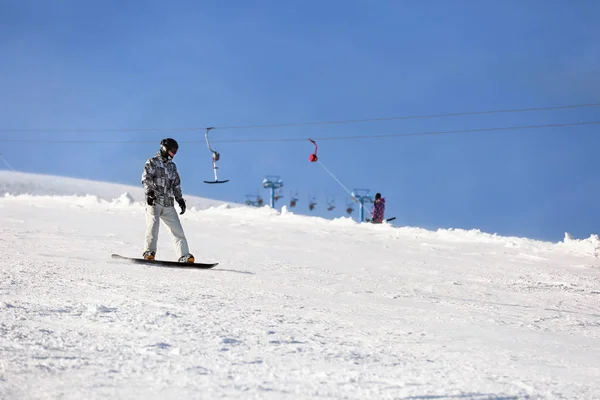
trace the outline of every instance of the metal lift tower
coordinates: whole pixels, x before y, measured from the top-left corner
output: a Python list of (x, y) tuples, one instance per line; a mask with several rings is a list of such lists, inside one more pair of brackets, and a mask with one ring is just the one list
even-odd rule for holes
[(360, 203), (359, 214), (359, 222), (364, 222), (364, 203), (373, 203), (373, 199), (369, 193), (371, 191), (368, 189), (354, 189), (352, 193), (352, 197), (356, 199)]
[(279, 176), (268, 175), (264, 178), (262, 182), (265, 189), (270, 189), (270, 204), (271, 208), (275, 208), (275, 190), (279, 189), (284, 186), (283, 182)]

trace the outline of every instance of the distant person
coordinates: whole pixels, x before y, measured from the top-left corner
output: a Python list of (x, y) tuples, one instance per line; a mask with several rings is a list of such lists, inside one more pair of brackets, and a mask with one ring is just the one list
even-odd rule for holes
[(381, 223), (384, 221), (385, 207), (385, 198), (381, 197), (381, 193), (376, 193), (372, 212), (371, 221), (373, 223)]
[(190, 254), (187, 241), (178, 215), (173, 203), (177, 201), (183, 215), (186, 210), (186, 204), (182, 194), (179, 175), (175, 164), (172, 160), (178, 150), (178, 143), (173, 138), (166, 138), (161, 141), (159, 150), (156, 155), (146, 161), (142, 175), (142, 183), (146, 197), (146, 231), (143, 258), (151, 260), (155, 259), (159, 232), (160, 219), (166, 224), (174, 238), (174, 246), (179, 262), (194, 263), (194, 256)]

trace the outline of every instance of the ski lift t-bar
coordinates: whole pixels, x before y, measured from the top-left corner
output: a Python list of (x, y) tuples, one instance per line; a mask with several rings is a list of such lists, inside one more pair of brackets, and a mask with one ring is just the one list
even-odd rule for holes
[(216, 163), (220, 158), (220, 154), (216, 151), (211, 148), (208, 136), (210, 130), (214, 129), (214, 127), (208, 127), (207, 129), (206, 127), (205, 137), (208, 149), (212, 154), (212, 161), (214, 176), (214, 181), (203, 181), (206, 183), (224, 183), (230, 181), (228, 180), (224, 180), (220, 181), (218, 178), (217, 172), (218, 166), (217, 168)]

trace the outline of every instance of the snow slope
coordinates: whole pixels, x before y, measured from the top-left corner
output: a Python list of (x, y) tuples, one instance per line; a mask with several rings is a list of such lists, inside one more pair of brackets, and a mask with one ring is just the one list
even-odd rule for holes
[[(136, 201), (142, 203), (144, 199), (144, 193), (140, 182), (140, 186), (131, 186), (127, 185), (55, 176), (33, 174), (0, 170), (0, 195), (21, 195), (26, 194), (38, 196), (64, 196), (93, 197), (90, 201), (110, 202), (125, 194), (134, 202)], [(187, 205), (191, 208), (204, 209), (221, 205), (226, 205), (239, 208), (238, 204), (188, 196), (184, 193)]]
[[(167, 269), (114, 262), (109, 254), (140, 255), (145, 227), (141, 191), (135, 187), (9, 172), (0, 172), (0, 200), (0, 380), (1, 399), (166, 399), (313, 399), (600, 399), (600, 262), (595, 256), (598, 237), (553, 243), (456, 230), (429, 231), (417, 228), (359, 224), (345, 218), (331, 221), (263, 208), (251, 208), (191, 197), (196, 206), (181, 217), (192, 251), (199, 260), (221, 262), (214, 270)], [(175, 256), (167, 229), (162, 225), (158, 257), (171, 259)]]

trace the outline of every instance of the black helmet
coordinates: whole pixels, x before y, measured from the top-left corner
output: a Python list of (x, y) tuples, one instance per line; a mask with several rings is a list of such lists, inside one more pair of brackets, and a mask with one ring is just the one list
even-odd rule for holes
[(381, 194), (380, 193), (376, 193), (375, 198), (376, 199), (380, 199), (381, 198)]
[(178, 144), (176, 140), (171, 138), (166, 138), (161, 141), (161, 145), (160, 152), (161, 156), (168, 159), (172, 159), (173, 158), (169, 153), (170, 151), (174, 155), (177, 153), (178, 149)]

